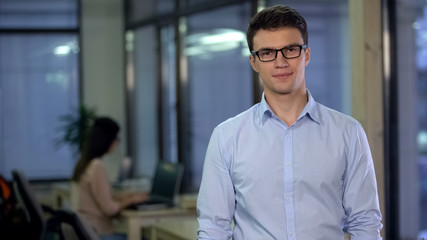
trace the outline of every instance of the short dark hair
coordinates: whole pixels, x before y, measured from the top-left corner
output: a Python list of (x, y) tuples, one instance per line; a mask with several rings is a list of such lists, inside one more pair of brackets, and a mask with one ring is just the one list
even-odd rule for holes
[(294, 9), (287, 6), (277, 5), (270, 7), (266, 8), (256, 14), (251, 20), (246, 34), (248, 46), (251, 52), (253, 49), (253, 39), (256, 33), (261, 29), (265, 30), (269, 30), (284, 27), (295, 27), (300, 31), (305, 45), (308, 45), (308, 38), (307, 25), (305, 19)]

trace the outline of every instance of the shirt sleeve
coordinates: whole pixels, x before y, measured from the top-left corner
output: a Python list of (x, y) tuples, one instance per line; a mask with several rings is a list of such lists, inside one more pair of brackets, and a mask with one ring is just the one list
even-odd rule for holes
[(229, 240), (232, 236), (231, 222), (233, 218), (235, 205), (235, 195), (229, 169), (230, 163), (230, 156), (226, 156), (224, 149), (221, 146), (222, 143), (220, 134), (220, 130), (216, 128), (211, 137), (206, 154), (203, 170), (202, 179), (197, 202), (198, 222), (199, 222), (198, 237), (199, 240)]
[(344, 176), (344, 187), (343, 206), (347, 216), (344, 226), (344, 231), (351, 233), (351, 240), (381, 240), (380, 232), (383, 226), (381, 222), (382, 218), (379, 205), (376, 180), (373, 162), (367, 138), (365, 133), (361, 125), (357, 124), (351, 131), (347, 156), (348, 156), (346, 172)]
[(104, 166), (101, 162), (95, 162), (93, 168), (90, 184), (90, 189), (92, 194), (101, 210), (105, 215), (109, 216), (113, 216), (118, 213), (120, 209), (120, 205), (118, 202), (114, 201), (111, 194), (111, 190), (106, 170)]

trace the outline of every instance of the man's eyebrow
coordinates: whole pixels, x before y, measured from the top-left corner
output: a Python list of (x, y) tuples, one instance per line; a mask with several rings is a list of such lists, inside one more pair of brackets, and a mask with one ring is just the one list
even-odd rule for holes
[(259, 49), (256, 51), (269, 50), (276, 50), (273, 48), (268, 47), (264, 47)]
[(275, 50), (282, 49), (287, 47), (296, 46), (300, 46), (305, 44), (295, 43), (291, 43), (293, 44), (289, 44), (283, 47), (277, 49), (275, 48), (267, 47), (263, 47), (255, 51), (270, 50)]

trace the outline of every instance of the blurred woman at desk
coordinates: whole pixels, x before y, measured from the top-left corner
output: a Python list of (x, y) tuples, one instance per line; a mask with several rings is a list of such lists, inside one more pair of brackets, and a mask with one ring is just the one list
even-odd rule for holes
[(114, 234), (113, 229), (112, 218), (118, 214), (121, 210), (132, 204), (146, 200), (149, 196), (144, 193), (135, 193), (119, 196), (113, 199), (109, 180), (102, 158), (106, 154), (112, 152), (118, 142), (119, 126), (115, 121), (106, 117), (96, 119), (87, 140), (86, 145), (76, 166), (72, 178), (72, 190), (71, 195), (73, 208), (89, 222), (99, 235), (101, 240), (126, 239), (126, 236), (122, 234)]

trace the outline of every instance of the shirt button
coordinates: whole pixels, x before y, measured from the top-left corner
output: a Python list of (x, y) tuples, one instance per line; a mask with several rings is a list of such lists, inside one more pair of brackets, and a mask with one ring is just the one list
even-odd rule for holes
[(289, 196), (286, 196), (286, 200), (289, 200), (290, 199)]
[(290, 166), (290, 162), (286, 162), (286, 166)]
[(289, 235), (292, 236), (293, 234), (293, 232), (289, 232)]

